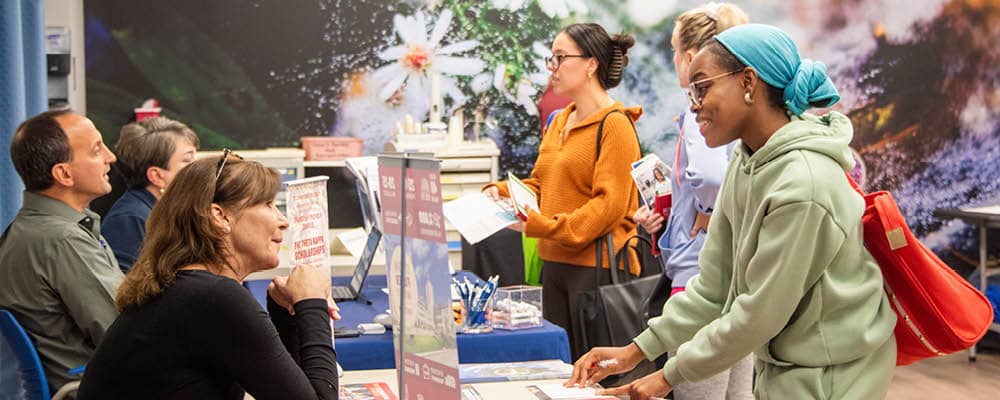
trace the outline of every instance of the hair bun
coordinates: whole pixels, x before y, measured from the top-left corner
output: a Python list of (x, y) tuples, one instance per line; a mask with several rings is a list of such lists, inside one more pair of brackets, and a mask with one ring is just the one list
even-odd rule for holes
[(628, 65), (627, 51), (635, 44), (635, 39), (631, 35), (623, 34), (616, 34), (611, 37), (611, 60), (604, 83), (604, 88), (609, 89), (615, 87), (620, 83), (623, 77), (623, 68)]
[(784, 98), (786, 106), (797, 116), (811, 107), (829, 107), (838, 102), (840, 98), (838, 92), (826, 73), (826, 66), (822, 63), (807, 59), (802, 59), (792, 79), (784, 89)]
[(626, 53), (630, 48), (634, 46), (635, 40), (632, 35), (624, 34), (617, 34), (612, 36), (612, 42), (615, 47), (621, 49), (622, 53)]

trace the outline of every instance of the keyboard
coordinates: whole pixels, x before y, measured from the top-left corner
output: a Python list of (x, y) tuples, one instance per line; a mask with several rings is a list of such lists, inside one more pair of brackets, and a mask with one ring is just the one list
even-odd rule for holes
[(355, 295), (353, 295), (348, 287), (339, 286), (331, 287), (331, 294), (334, 299), (353, 299)]

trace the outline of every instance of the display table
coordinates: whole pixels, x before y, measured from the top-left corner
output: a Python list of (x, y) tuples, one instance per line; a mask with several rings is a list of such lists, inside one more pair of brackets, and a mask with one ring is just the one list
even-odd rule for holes
[[(496, 330), (491, 333), (474, 335), (458, 334), (457, 340), (460, 363), (481, 363), (527, 361), (557, 359), (571, 364), (567, 333), (561, 328), (545, 320), (542, 327), (514, 331)], [(364, 335), (354, 338), (337, 338), (335, 342), (338, 361), (345, 370), (392, 369), (395, 365), (391, 331), (378, 335)], [(368, 304), (363, 300), (338, 303), (343, 319), (334, 323), (338, 327), (355, 329), (358, 324), (372, 322), (373, 317), (388, 310), (388, 295), (381, 289), (386, 288), (386, 275), (370, 275), (362, 289), (362, 296), (372, 303)], [(261, 305), (265, 307), (266, 290), (269, 280), (249, 280), (244, 283)], [(333, 277), (333, 285), (347, 285), (350, 277)], [(471, 273), (461, 271), (457, 273), (475, 278)]]
[[(987, 233), (989, 229), (996, 229), (1000, 228), (1000, 209), (993, 207), (985, 207), (978, 209), (965, 209), (955, 208), (939, 209), (934, 212), (935, 217), (946, 219), (959, 219), (969, 224), (975, 225), (979, 227), (980, 261), (979, 260), (978, 270), (980, 278), (979, 289), (985, 293), (987, 280), (990, 276), (1000, 274), (1000, 268), (988, 268), (987, 261)], [(969, 359), (975, 362), (976, 354), (976, 346), (972, 346), (969, 351)], [(992, 331), (1000, 333), (1000, 324), (993, 322), (989, 329)]]

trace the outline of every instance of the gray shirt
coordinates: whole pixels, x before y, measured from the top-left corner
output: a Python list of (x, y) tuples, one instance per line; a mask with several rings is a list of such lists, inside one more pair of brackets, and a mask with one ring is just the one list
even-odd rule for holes
[(80, 213), (63, 202), (42, 195), (25, 191), (23, 197), (23, 206), (0, 240), (0, 307), (8, 309), (23, 326), (35, 344), (48, 378), (50, 388), (56, 388), (79, 377), (70, 377), (67, 370), (87, 363), (117, 314), (114, 307), (114, 294), (124, 277), (111, 250), (100, 233), (100, 217), (88, 209)]

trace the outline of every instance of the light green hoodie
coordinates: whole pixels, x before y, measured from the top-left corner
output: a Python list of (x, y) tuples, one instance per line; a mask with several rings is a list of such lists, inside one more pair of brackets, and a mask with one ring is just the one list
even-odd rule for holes
[[(853, 382), (842, 378), (862, 376), (856, 372), (840, 374), (838, 379), (824, 375), (835, 366), (850, 365), (876, 377), (875, 393), (891, 379), (895, 359), (894, 328), (896, 319), (884, 293), (880, 269), (864, 246), (861, 219), (865, 202), (849, 185), (844, 175), (854, 164), (848, 145), (854, 132), (848, 117), (832, 111), (820, 118), (806, 113), (779, 129), (755, 154), (741, 144), (735, 150), (720, 192), (700, 260), (701, 273), (689, 281), (685, 291), (670, 298), (660, 317), (649, 320), (649, 328), (633, 340), (650, 360), (668, 351), (678, 351), (663, 368), (665, 379), (672, 385), (712, 377), (752, 352), (757, 358), (757, 397), (772, 388), (772, 398), (842, 398)], [(800, 368), (814, 371), (814, 378), (804, 378), (801, 374), (765, 373), (770, 366), (786, 371)], [(814, 388), (799, 387), (814, 379)], [(869, 360), (876, 353), (879, 360)]]

